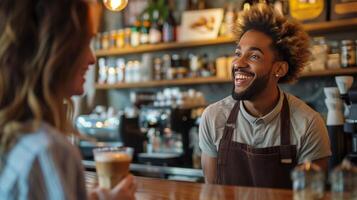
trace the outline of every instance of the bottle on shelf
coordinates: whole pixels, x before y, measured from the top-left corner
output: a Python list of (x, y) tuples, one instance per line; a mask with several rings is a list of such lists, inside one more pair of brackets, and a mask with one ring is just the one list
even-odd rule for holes
[(129, 28), (125, 28), (124, 31), (124, 45), (125, 47), (129, 47), (131, 42), (131, 29)]
[(160, 19), (159, 13), (159, 9), (158, 11), (157, 9), (153, 11), (153, 19), (150, 27), (149, 34), (149, 40), (151, 44), (156, 44), (161, 42), (162, 36), (161, 25), (159, 23), (159, 17)]
[(117, 62), (116, 68), (117, 80), (119, 83), (123, 83), (125, 80), (125, 60), (123, 58), (119, 58), (115, 61)]
[(162, 60), (159, 58), (155, 58), (154, 63), (154, 80), (162, 80), (163, 76), (162, 78)]
[(141, 22), (137, 19), (134, 23), (131, 29), (131, 36), (130, 43), (132, 47), (135, 47), (140, 45), (140, 30)]
[(166, 53), (163, 57), (162, 64), (163, 79), (169, 80), (173, 79), (172, 74), (172, 69), (171, 71), (172, 64), (171, 55), (167, 54)]
[(225, 10), (224, 19), (221, 25), (220, 32), (219, 30), (219, 35), (224, 36), (231, 36), (233, 35), (232, 30), (232, 28), (236, 20), (236, 11), (235, 4), (231, 2), (230, 2), (225, 5)]
[(173, 18), (172, 10), (173, 9), (169, 8), (167, 17), (166, 18), (163, 24), (162, 35), (163, 33), (163, 42), (172, 42), (176, 41), (176, 22), (174, 16)]
[(125, 45), (125, 34), (123, 29), (121, 29), (117, 31), (116, 46), (116, 48), (123, 48)]
[(149, 15), (148, 13), (144, 13), (143, 16), (143, 20), (142, 25), (140, 31), (140, 44), (148, 44), (149, 42), (149, 34), (150, 26)]

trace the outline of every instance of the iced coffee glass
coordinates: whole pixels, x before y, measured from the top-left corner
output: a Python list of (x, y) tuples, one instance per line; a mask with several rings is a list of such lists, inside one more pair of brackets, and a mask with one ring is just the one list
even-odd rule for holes
[(106, 147), (104, 148), (97, 148), (93, 150), (94, 156), (99, 185), (100, 187), (110, 189), (114, 187), (129, 173), (129, 166), (132, 160), (133, 149), (129, 147)]

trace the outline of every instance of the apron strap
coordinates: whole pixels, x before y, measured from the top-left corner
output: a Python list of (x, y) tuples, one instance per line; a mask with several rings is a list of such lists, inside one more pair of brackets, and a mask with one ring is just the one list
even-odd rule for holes
[(284, 93), (284, 98), (282, 108), (280, 115), (280, 122), (281, 120), (280, 126), (281, 124), (280, 131), (281, 145), (290, 145), (290, 112), (289, 105), (287, 99), (287, 98)]
[(286, 95), (284, 93), (284, 97), (282, 109), (280, 116), (281, 125), (280, 130), (281, 145), (279, 146), (281, 163), (284, 164), (291, 164), (293, 161), (293, 154), (292, 150), (290, 146), (290, 111), (289, 106)]
[[(222, 165), (224, 165), (226, 161), (228, 158), (229, 153), (233, 135), (234, 131), (236, 127), (236, 122), (239, 111), (240, 102), (238, 101), (237, 101), (231, 111), (229, 115), (228, 119), (224, 128), (222, 139), (220, 140), (219, 149), (222, 153), (219, 157), (218, 160), (217, 164)], [(223, 146), (228, 147), (225, 149), (223, 149)], [(219, 179), (222, 177), (216, 177)]]
[(227, 121), (224, 129), (224, 133), (223, 138), (232, 140), (231, 139), (235, 128), (236, 128), (236, 124), (239, 111), (240, 105), (240, 101), (237, 101), (234, 105), (234, 106), (231, 111)]

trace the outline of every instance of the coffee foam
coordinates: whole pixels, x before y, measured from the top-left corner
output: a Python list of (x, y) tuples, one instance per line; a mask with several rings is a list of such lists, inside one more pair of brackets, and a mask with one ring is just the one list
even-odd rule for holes
[(131, 157), (129, 155), (122, 153), (104, 152), (106, 153), (100, 153), (96, 155), (95, 156), (95, 161), (102, 162), (121, 161), (126, 161), (130, 162), (131, 161)]

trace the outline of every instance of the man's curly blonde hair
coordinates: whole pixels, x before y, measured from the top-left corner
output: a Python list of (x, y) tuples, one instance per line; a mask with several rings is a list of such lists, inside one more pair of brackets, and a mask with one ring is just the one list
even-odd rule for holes
[(283, 16), (279, 14), (271, 7), (265, 4), (256, 4), (247, 11), (240, 13), (237, 24), (233, 27), (236, 38), (238, 42), (245, 32), (252, 30), (261, 31), (272, 39), (272, 47), (277, 51), (277, 59), (287, 62), (289, 67), (287, 74), (279, 80), (279, 83), (287, 83), (296, 80), (299, 73), (307, 63), (310, 57), (309, 44), (309, 36), (298, 22), (293, 21), (289, 21)]

